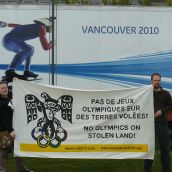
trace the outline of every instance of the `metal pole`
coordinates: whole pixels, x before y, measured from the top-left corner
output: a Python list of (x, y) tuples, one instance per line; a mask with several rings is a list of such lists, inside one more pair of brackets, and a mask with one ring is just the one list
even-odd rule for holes
[(51, 84), (54, 85), (54, 80), (55, 76), (54, 78), (55, 74), (55, 65), (54, 58), (55, 54), (54, 47), (54, 40), (55, 42), (54, 35), (55, 35), (54, 32), (55, 29), (54, 28), (55, 14), (54, 15), (55, 11), (55, 6), (54, 8), (55, 4), (54, 0), (52, 0), (52, 56), (51, 71), (51, 77), (52, 75), (51, 80)]

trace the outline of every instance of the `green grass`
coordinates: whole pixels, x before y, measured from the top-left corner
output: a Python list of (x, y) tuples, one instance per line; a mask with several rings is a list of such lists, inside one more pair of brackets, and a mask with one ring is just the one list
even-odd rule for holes
[[(34, 169), (35, 172), (142, 172), (143, 170), (143, 160), (118, 160), (98, 159), (57, 159), (37, 158), (24, 158), (28, 167)], [(155, 157), (155, 159), (152, 172), (162, 172), (161, 167), (160, 159), (160, 155), (159, 151), (157, 151)], [(14, 161), (12, 154), (9, 154), (8, 165), (8, 172), (15, 172)], [(172, 161), (172, 152), (170, 155)]]

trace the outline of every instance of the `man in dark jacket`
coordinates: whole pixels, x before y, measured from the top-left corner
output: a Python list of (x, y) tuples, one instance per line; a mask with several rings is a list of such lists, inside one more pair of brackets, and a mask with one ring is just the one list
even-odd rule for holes
[[(154, 103), (154, 107), (155, 127), (155, 136), (157, 140), (159, 143), (161, 154), (161, 160), (163, 171), (164, 172), (171, 172), (170, 162), (169, 151), (169, 142), (168, 129), (167, 114), (172, 111), (172, 99), (170, 93), (162, 88), (160, 84), (161, 80), (161, 75), (158, 73), (153, 73), (151, 76), (151, 80), (154, 91), (153, 90)], [(147, 172), (151, 172), (152, 164), (153, 164), (153, 160), (148, 160), (148, 159), (144, 161), (144, 171)]]
[[(0, 81), (0, 132), (7, 131), (8, 131), (10, 135), (14, 140), (16, 136), (16, 135), (12, 126), (13, 111), (12, 104), (9, 98), (8, 97), (8, 86), (6, 82), (4, 81)], [(0, 149), (0, 172), (6, 172), (6, 167), (8, 155), (9, 150), (7, 149)], [(16, 171), (19, 172), (30, 172), (32, 171), (28, 170), (24, 163), (23, 159), (20, 157), (15, 157), (16, 167)]]

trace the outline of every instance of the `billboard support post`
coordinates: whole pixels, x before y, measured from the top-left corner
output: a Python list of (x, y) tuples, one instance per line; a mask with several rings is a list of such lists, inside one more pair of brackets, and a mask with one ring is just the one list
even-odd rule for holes
[(52, 57), (51, 62), (51, 84), (54, 85), (54, 81), (55, 69), (54, 54), (55, 56), (54, 49), (54, 39), (55, 41), (54, 36), (54, 23), (55, 19), (54, 21), (55, 17), (55, 13), (54, 15), (55, 11), (55, 6), (54, 8), (55, 4), (54, 0), (52, 0), (51, 4), (52, 2), (52, 55), (51, 59)]

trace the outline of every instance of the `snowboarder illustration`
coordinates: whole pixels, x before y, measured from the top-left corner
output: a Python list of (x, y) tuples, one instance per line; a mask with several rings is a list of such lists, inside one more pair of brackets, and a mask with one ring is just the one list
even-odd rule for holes
[[(7, 81), (11, 82), (14, 77), (22, 79), (22, 77), (27, 78), (37, 78), (39, 74), (33, 73), (30, 69), (31, 62), (31, 58), (33, 55), (34, 51), (34, 47), (26, 43), (26, 41), (37, 38), (39, 38), (39, 39), (44, 50), (50, 50), (52, 47), (51, 41), (49, 42), (46, 37), (46, 33), (52, 31), (52, 19), (50, 18), (39, 18), (41, 19), (36, 19), (33, 24), (24, 24), (24, 25), (8, 23), (1, 21), (0, 22), (0, 27), (12, 27), (13, 29), (4, 36), (2, 42), (3, 45), (6, 50), (16, 53), (12, 60), (10, 64), (5, 72), (5, 76)], [(20, 74), (16, 73), (16, 69), (23, 63), (24, 60), (26, 62), (25, 63), (23, 75), (18, 75)]]

